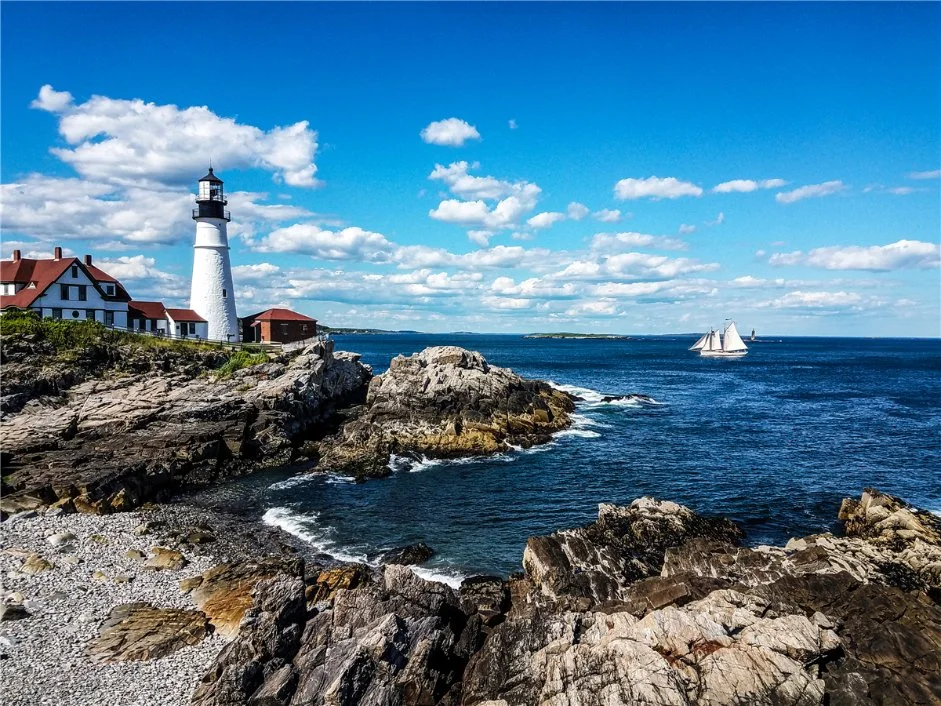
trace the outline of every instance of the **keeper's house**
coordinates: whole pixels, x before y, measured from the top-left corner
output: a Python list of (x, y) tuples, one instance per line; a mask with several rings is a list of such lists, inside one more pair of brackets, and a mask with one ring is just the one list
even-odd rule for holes
[(0, 260), (0, 310), (14, 308), (37, 311), (42, 317), (72, 320), (95, 320), (106, 325), (124, 328), (128, 326), (128, 304), (131, 298), (120, 282), (92, 264), (91, 255), (85, 255), (83, 260), (73, 257), (62, 257), (62, 247), (55, 247), (53, 259), (36, 259), (22, 258), (20, 250), (14, 250), (12, 260)]
[(284, 308), (273, 308), (241, 319), (242, 337), (242, 342), (269, 343), (273, 342), (290, 343), (313, 338), (317, 333), (317, 321), (312, 318)]
[(193, 310), (189, 309), (166, 308), (162, 302), (140, 301), (130, 301), (128, 305), (128, 314), (129, 328), (136, 331), (146, 331), (175, 338), (185, 338), (208, 339), (208, 322)]

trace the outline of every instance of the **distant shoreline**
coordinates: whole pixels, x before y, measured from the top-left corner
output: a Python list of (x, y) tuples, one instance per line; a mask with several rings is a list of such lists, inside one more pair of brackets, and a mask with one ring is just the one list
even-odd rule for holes
[(612, 334), (591, 334), (569, 333), (535, 333), (523, 335), (524, 339), (574, 339), (578, 340), (587, 339), (616, 340), (631, 340), (632, 337), (626, 335)]

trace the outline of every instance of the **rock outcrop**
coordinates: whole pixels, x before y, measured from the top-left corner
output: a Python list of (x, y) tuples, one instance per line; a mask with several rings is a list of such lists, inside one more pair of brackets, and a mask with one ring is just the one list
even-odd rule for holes
[(468, 706), (662, 704), (941, 704), (941, 609), (937, 602), (938, 519), (909, 507), (897, 499), (867, 489), (861, 500), (844, 503), (847, 536), (819, 535), (791, 541), (786, 548), (735, 546), (740, 534), (728, 521), (702, 519), (683, 506), (643, 499), (626, 508), (600, 507), (599, 520), (588, 527), (530, 540), (524, 562), (527, 576), (509, 582), (511, 605), (469, 664), (462, 682), (462, 703)]
[(371, 380), (364, 405), (336, 436), (319, 444), (319, 470), (338, 472), (362, 478), (388, 475), (391, 455), (444, 458), (491, 454), (516, 446), (527, 447), (548, 441), (552, 433), (568, 427), (574, 406), (573, 397), (540, 381), (526, 380), (507, 369), (489, 365), (479, 353), (451, 346), (429, 348), (409, 357), (399, 356), (392, 360), (388, 371)]
[(8, 512), (69, 498), (78, 511), (101, 513), (128, 509), (182, 488), (200, 486), (226, 475), (291, 461), (304, 437), (329, 421), (339, 407), (361, 400), (370, 372), (354, 354), (334, 352), (332, 342), (315, 343), (297, 355), (238, 370), (227, 380), (216, 379), (198, 365), (132, 372), (110, 368), (109, 374), (72, 385), (57, 395), (36, 397), (3, 418), (4, 510)]
[(158, 608), (146, 603), (132, 603), (116, 606), (102, 626), (99, 636), (92, 641), (88, 649), (90, 655), (96, 660), (105, 662), (124, 661), (140, 661), (160, 658), (182, 647), (200, 642), (211, 630), (205, 615), (199, 611), (170, 608)]

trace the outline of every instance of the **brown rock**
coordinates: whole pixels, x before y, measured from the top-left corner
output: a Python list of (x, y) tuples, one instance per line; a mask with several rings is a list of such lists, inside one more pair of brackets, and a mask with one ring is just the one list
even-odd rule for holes
[(144, 568), (155, 570), (178, 570), (189, 564), (181, 552), (161, 547), (154, 547), (151, 549), (152, 557), (144, 563)]
[(179, 583), (180, 589), (184, 594), (189, 593), (200, 585), (204, 581), (202, 576), (189, 577), (191, 578), (182, 579)]
[(52, 569), (54, 565), (50, 562), (44, 559), (37, 554), (31, 554), (21, 566), (20, 571), (27, 574), (34, 575)]
[(309, 606), (332, 599), (338, 590), (351, 590), (357, 588), (368, 580), (368, 573), (364, 568), (353, 565), (327, 570), (320, 572), (313, 583), (307, 586), (305, 592), (306, 599)]
[(160, 658), (185, 646), (199, 643), (212, 630), (205, 615), (200, 611), (171, 608), (158, 608), (146, 603), (131, 603), (116, 606), (102, 627), (99, 635), (89, 644), (88, 653), (96, 660), (105, 662), (140, 661)]
[(129, 559), (143, 561), (147, 558), (145, 553), (139, 550), (135, 549), (130, 549), (125, 552), (124, 556)]

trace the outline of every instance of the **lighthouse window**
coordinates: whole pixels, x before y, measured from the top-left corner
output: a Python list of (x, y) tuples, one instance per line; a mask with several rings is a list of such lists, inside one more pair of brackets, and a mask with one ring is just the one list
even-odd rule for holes
[(227, 291), (228, 290), (224, 289), (222, 291), (222, 298), (226, 298), (227, 296)]

